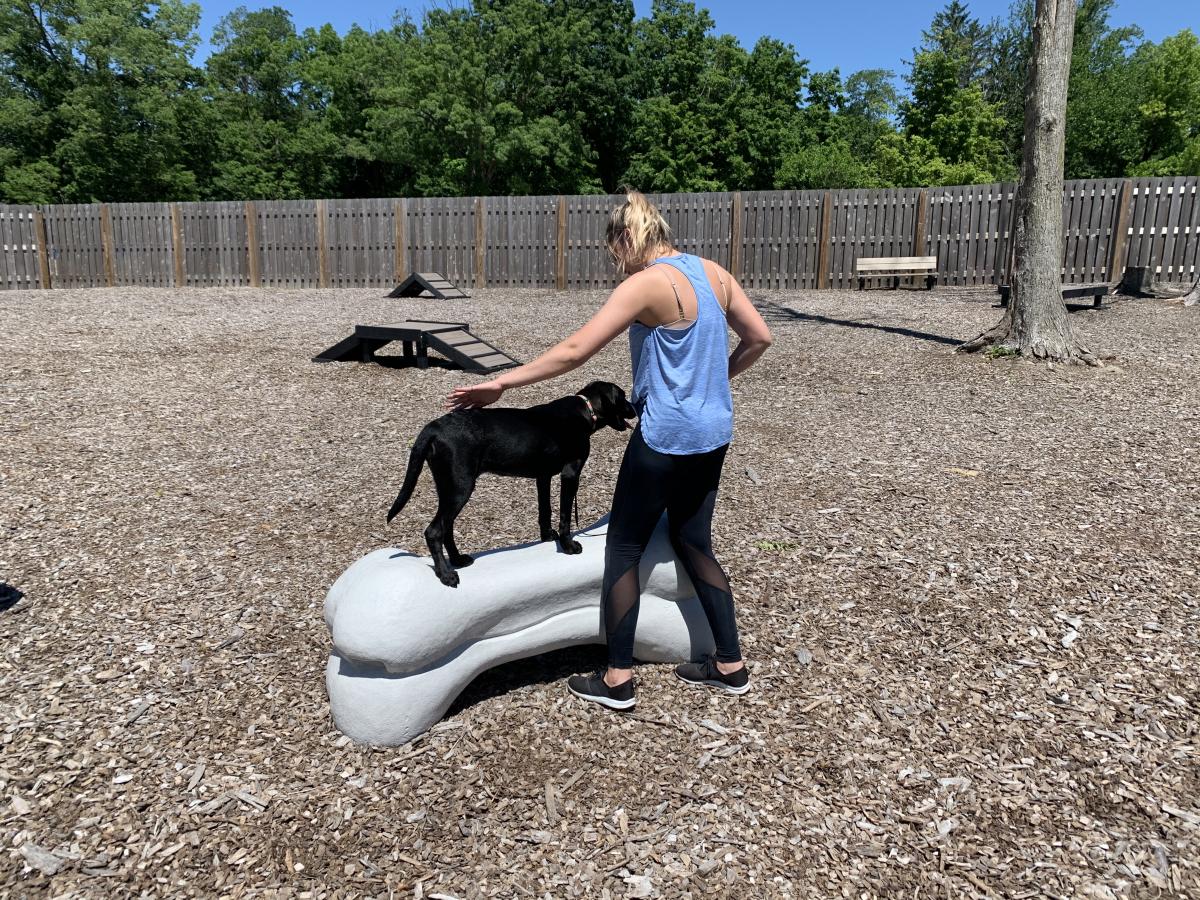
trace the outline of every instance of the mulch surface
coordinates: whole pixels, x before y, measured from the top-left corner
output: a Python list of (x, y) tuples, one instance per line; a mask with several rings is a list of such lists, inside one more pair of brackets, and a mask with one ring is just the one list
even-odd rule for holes
[[(602, 662), (599, 648), (563, 651), (484, 673), (431, 733), (400, 749), (358, 748), (332, 728), (322, 676), (329, 647), (321, 603), (335, 576), (368, 551), (388, 545), (420, 552), (434, 493), (427, 474), (404, 514), (385, 527), (412, 438), (453, 386), (476, 380), (457, 371), (309, 362), (358, 323), (432, 317), (459, 320), (526, 361), (586, 320), (604, 294), (489, 289), (466, 301), (385, 300), (377, 290), (121, 289), (1, 293), (0, 492), (0, 892), (8, 896), (519, 897), (1200, 897), (1200, 377), (1200, 311), (1158, 301), (1118, 300), (1070, 319), (1091, 349), (1116, 352), (1115, 365), (1099, 370), (957, 356), (950, 350), (999, 318), (991, 290), (941, 288), (933, 292), (762, 292), (777, 342), (760, 364), (734, 382), (737, 429), (715, 521), (715, 542), (733, 582), (754, 691), (739, 700), (686, 687), (664, 666), (639, 666), (637, 712), (615, 715), (567, 695), (564, 677)], [(536, 537), (535, 487), (485, 476), (456, 528), (464, 553)], [(606, 511), (626, 435), (607, 430), (595, 437), (580, 496), (580, 521), (592, 522)], [(502, 403), (524, 406), (574, 391), (594, 377), (629, 385), (627, 348), (618, 340), (575, 374), (509, 394)]]

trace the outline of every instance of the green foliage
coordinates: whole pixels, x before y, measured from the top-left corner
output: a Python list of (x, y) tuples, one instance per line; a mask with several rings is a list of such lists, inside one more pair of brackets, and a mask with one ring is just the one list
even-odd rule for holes
[(842, 139), (822, 144), (803, 144), (784, 156), (774, 186), (781, 189), (830, 189), (880, 186), (876, 169), (856, 155), (850, 144)]
[(1020, 349), (1014, 346), (1003, 344), (997, 344), (987, 347), (983, 352), (985, 357), (992, 360), (996, 359), (1019, 358), (1021, 355)]
[(929, 139), (915, 135), (891, 134), (885, 136), (876, 144), (873, 165), (879, 181), (883, 186), (900, 187), (988, 183), (997, 180), (994, 172), (980, 167), (970, 160), (953, 163), (947, 161), (938, 153), (937, 148)]
[(1128, 53), (1141, 34), (1137, 28), (1109, 29), (1106, 21), (1112, 0), (1086, 0), (1077, 14), (1068, 97), (1065, 165), (1067, 176), (1076, 178), (1109, 177), (1126, 174), (1134, 161), (1141, 157), (1144, 139), (1134, 113), (1142, 90), (1142, 77)]
[[(286, 8), (235, 9), (216, 25), (204, 66), (193, 65), (200, 8), (183, 0), (0, 0), (0, 202), (43, 202), (605, 192), (625, 181), (651, 191), (912, 186), (1012, 180), (1019, 164), (1033, 0), (1015, 0), (1006, 20), (984, 25), (958, 0), (935, 13), (904, 73), (904, 97), (889, 70), (811, 72), (794, 47), (765, 36), (749, 50), (718, 30), (710, 13), (689, 0), (655, 0), (648, 16), (637, 18), (631, 0), (473, 0), (433, 8), (381, 30), (296, 29)], [(1189, 29), (1154, 44), (1135, 27), (1113, 28), (1107, 22), (1115, 0), (1079, 0), (1068, 106), (1066, 173), (1069, 177), (1200, 174), (1200, 42)]]
[(1143, 44), (1134, 57), (1134, 63), (1141, 67), (1143, 92), (1137, 108), (1145, 140), (1145, 156), (1149, 158), (1142, 166), (1162, 169), (1161, 163), (1177, 157), (1182, 164), (1194, 166), (1196, 155), (1196, 142), (1200, 137), (1200, 41), (1192, 31), (1185, 29), (1176, 35), (1167, 38), (1159, 45)]
[(6, 0), (0, 7), (0, 126), (3, 199), (19, 197), (26, 202), (87, 201), (115, 196), (132, 200), (195, 197), (197, 181), (184, 156), (182, 127), (176, 113), (180, 99), (196, 87), (198, 74), (188, 61), (196, 43), (199, 6), (168, 0), (153, 4), (139, 0), (51, 0), (39, 4)]

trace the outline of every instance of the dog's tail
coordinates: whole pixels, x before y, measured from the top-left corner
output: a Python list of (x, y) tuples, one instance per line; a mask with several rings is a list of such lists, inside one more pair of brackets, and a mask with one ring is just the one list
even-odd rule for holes
[(403, 508), (410, 498), (415, 488), (426, 459), (427, 452), (433, 437), (424, 429), (416, 439), (411, 450), (407, 469), (403, 483), (396, 499), (389, 510), (386, 519), (389, 523)]

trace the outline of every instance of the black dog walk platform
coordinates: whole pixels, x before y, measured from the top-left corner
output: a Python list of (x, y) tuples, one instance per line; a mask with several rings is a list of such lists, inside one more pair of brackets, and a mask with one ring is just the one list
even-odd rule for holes
[(468, 372), (488, 373), (521, 365), (519, 361), (469, 331), (469, 324), (462, 322), (438, 322), (414, 320), (392, 325), (356, 325), (353, 334), (312, 359), (316, 362), (334, 362), (345, 361), (378, 362), (374, 352), (394, 341), (403, 342), (403, 360), (423, 370), (429, 366), (428, 350), (433, 349)]
[[(1082, 305), (1070, 303), (1073, 299), (1089, 297), (1093, 298), (1092, 307), (1097, 309), (1101, 306), (1103, 297), (1110, 292), (1110, 286), (1106, 283), (1089, 283), (1085, 284), (1067, 284), (1062, 286), (1062, 295), (1064, 302), (1068, 305)], [(999, 288), (1000, 300), (1000, 307), (1008, 306), (1011, 289), (1010, 284), (1001, 284)]]
[(431, 297), (441, 299), (468, 299), (469, 296), (440, 273), (433, 272), (419, 273), (413, 272), (386, 296), (391, 297)]

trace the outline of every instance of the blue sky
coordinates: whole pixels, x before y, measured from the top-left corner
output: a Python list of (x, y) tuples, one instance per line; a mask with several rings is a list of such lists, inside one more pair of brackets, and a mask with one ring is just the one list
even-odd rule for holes
[[(701, 0), (696, 4), (711, 10), (718, 32), (734, 34), (747, 49), (764, 33), (793, 44), (801, 56), (810, 60), (814, 71), (840, 67), (843, 75), (863, 68), (889, 68), (899, 74), (934, 13), (945, 5), (945, 0), (827, 0), (820, 2), (801, 0)], [(369, 0), (341, 4), (304, 0), (200, 0), (203, 12), (201, 35), (206, 42), (219, 18), (240, 4), (254, 9), (278, 4), (291, 10), (297, 29), (329, 23), (342, 33), (354, 22), (370, 30), (389, 26), (396, 9), (408, 9), (416, 18), (431, 5), (452, 5), (446, 0), (440, 3)], [(1186, 27), (1200, 33), (1200, 3), (1195, 0), (1119, 0), (1110, 21), (1115, 27), (1135, 23), (1143, 27), (1147, 38), (1157, 41)], [(985, 21), (1006, 16), (1010, 0), (964, 0), (973, 15)], [(648, 15), (652, 0), (634, 0), (638, 15)], [(197, 53), (198, 62), (208, 53), (207, 43)]]

